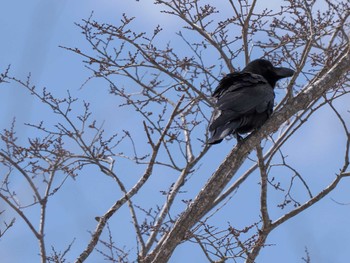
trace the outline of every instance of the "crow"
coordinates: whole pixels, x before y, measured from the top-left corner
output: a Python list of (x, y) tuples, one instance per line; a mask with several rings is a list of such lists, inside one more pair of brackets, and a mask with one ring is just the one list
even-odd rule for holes
[(216, 100), (215, 108), (212, 115), (209, 125), (209, 130), (211, 137), (207, 143), (212, 144), (220, 143), (227, 135), (234, 134), (238, 140), (242, 139), (241, 134), (249, 133), (262, 126), (273, 112), (274, 100), (274, 88), (277, 81), (283, 78), (289, 77), (293, 75), (294, 71), (288, 68), (279, 67), (274, 67), (271, 62), (263, 59), (258, 59), (251, 62), (240, 72), (231, 73), (222, 78), (212, 95)]

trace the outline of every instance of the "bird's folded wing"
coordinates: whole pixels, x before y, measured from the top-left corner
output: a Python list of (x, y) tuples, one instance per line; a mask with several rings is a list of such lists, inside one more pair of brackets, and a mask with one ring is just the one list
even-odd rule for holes
[(241, 73), (243, 72), (236, 72), (228, 74), (226, 76), (222, 78), (218, 86), (214, 91), (212, 95), (212, 97), (220, 98), (225, 92), (230, 91), (238, 90), (244, 88), (248, 86), (255, 85), (259, 83), (267, 83), (267, 81), (260, 75), (255, 74), (247, 72)]
[(260, 83), (245, 88), (231, 91), (229, 89), (218, 98), (215, 111), (216, 111), (213, 115), (209, 129), (213, 130), (220, 126), (224, 125), (228, 122), (233, 120), (238, 119), (245, 115), (250, 114), (255, 112), (260, 113), (272, 108), (274, 99), (274, 94), (273, 90), (269, 84), (264, 83)]

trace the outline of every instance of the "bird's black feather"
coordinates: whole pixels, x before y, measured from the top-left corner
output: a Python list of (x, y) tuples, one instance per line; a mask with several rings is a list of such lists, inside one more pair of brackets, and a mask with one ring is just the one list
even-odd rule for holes
[(209, 130), (211, 137), (207, 143), (214, 144), (221, 142), (227, 135), (234, 134), (238, 135), (250, 132), (263, 125), (272, 113), (273, 109), (275, 95), (273, 90), (276, 83), (279, 79), (290, 76), (295, 72), (287, 68), (276, 68), (268, 61), (261, 59), (249, 63), (245, 69), (241, 72), (230, 73), (222, 79), (212, 95), (216, 100), (216, 104), (209, 126)]

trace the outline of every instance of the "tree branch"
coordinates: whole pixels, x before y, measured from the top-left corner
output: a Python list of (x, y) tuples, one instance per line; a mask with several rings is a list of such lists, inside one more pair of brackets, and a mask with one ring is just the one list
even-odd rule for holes
[(350, 70), (350, 49), (348, 49), (333, 67), (316, 81), (305, 88), (302, 92), (292, 99), (269, 119), (262, 128), (250, 136), (242, 143), (238, 143), (205, 185), (195, 199), (177, 221), (172, 229), (167, 235), (163, 243), (155, 248), (154, 251), (145, 258), (144, 262), (148, 262), (159, 263), (168, 261), (175, 248), (183, 239), (187, 231), (192, 227), (207, 213), (208, 209), (217, 197), (236, 173), (247, 156), (254, 149), (261, 139), (274, 132), (286, 121), (299, 111), (303, 109), (309, 104), (318, 99), (329, 89), (334, 85), (341, 76)]

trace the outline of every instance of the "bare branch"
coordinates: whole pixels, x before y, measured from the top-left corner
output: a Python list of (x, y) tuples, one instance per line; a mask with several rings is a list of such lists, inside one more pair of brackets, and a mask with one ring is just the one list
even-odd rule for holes
[(313, 101), (321, 97), (324, 92), (335, 84), (340, 76), (350, 69), (350, 48), (348, 51), (340, 57), (338, 61), (328, 72), (308, 87), (301, 93), (287, 103), (285, 107), (274, 114), (261, 129), (252, 135), (243, 143), (239, 143), (231, 152), (210, 179), (195, 199), (177, 221), (174, 226), (165, 239), (150, 255), (146, 257), (145, 262), (166, 262), (169, 258), (175, 248), (182, 240), (187, 230), (191, 228), (198, 220), (204, 216), (211, 204), (224, 188), (241, 165), (244, 159), (254, 147), (258, 144), (262, 137), (277, 130), (279, 126), (300, 110)]

